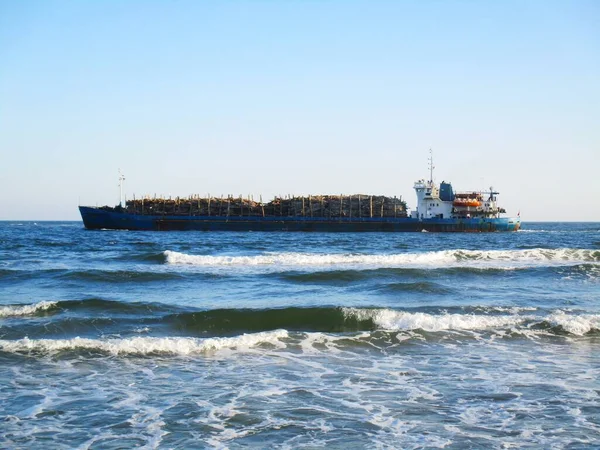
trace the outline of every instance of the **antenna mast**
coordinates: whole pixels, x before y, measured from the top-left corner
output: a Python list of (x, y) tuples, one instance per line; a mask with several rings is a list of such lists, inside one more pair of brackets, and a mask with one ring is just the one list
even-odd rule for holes
[(123, 196), (122, 192), (123, 188), (123, 181), (125, 180), (125, 176), (122, 173), (120, 167), (118, 170), (119, 176), (118, 181), (119, 179), (119, 206), (123, 207), (122, 206), (122, 200)]
[(432, 186), (433, 182), (433, 169), (435, 168), (433, 164), (433, 157), (432, 150), (430, 147), (429, 153), (430, 151), (429, 164), (430, 174), (430, 178), (429, 182)]

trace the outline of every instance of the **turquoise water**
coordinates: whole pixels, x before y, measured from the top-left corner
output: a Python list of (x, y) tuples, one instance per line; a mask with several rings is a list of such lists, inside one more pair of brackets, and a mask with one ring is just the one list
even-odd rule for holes
[(86, 231), (79, 222), (0, 222), (0, 448), (418, 448), (596, 448), (600, 436), (600, 223), (526, 223), (518, 233), (464, 234), (409, 233), (377, 234)]

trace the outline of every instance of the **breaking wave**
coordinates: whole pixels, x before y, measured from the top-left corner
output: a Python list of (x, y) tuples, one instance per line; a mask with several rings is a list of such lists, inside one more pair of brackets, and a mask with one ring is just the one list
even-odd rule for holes
[(361, 321), (372, 320), (378, 329), (405, 331), (420, 330), (432, 332), (451, 330), (480, 330), (492, 328), (496, 329), (523, 324), (532, 319), (530, 316), (514, 315), (486, 315), (464, 314), (444, 314), (436, 315), (420, 312), (409, 312), (384, 309), (369, 309), (343, 308), (344, 313), (347, 318)]
[(58, 302), (50, 301), (42, 301), (34, 304), (24, 305), (20, 305), (0, 306), (0, 317), (8, 317), (23, 316), (32, 315), (55, 308)]
[(53, 353), (68, 351), (84, 350), (113, 355), (151, 355), (155, 354), (176, 355), (193, 355), (217, 351), (223, 349), (234, 349), (243, 350), (262, 344), (279, 345), (279, 339), (287, 337), (288, 333), (284, 330), (269, 331), (232, 337), (222, 337), (202, 339), (185, 337), (138, 337), (122, 339), (90, 339), (77, 337), (72, 339), (30, 339), (26, 338), (12, 341), (6, 340), (0, 340), (0, 351), (15, 353), (26, 353), (30, 352)]
[(47, 315), (48, 313), (69, 312), (84, 314), (86, 313), (95, 315), (98, 312), (114, 314), (120, 315), (124, 314), (135, 315), (154, 315), (166, 312), (175, 312), (184, 311), (185, 309), (179, 307), (157, 303), (127, 302), (122, 302), (114, 300), (107, 300), (100, 298), (89, 298), (80, 300), (46, 301), (31, 304), (0, 306), (0, 317), (6, 317), (33, 316), (41, 314)]
[[(343, 320), (354, 324), (358, 334), (327, 334), (317, 330), (291, 331), (280, 329), (230, 336), (203, 337), (167, 336), (158, 337), (142, 336), (119, 338), (85, 338), (55, 339), (47, 338), (31, 339), (27, 337), (13, 340), (0, 339), (0, 352), (27, 354), (54, 354), (62, 352), (86, 352), (119, 356), (169, 355), (174, 356), (191, 356), (227, 350), (246, 351), (256, 346), (267, 345), (269, 349), (286, 348), (289, 344), (300, 343), (322, 336), (352, 345), (364, 339), (379, 339), (393, 333), (402, 333), (402, 340), (410, 339), (412, 335), (418, 340), (430, 339), (421, 333), (458, 332), (499, 333), (503, 336), (520, 336), (565, 335), (582, 336), (600, 332), (600, 315), (574, 315), (559, 311), (546, 316), (536, 316), (515, 314), (493, 315), (461, 314), (432, 314), (420, 312), (408, 312), (385, 309), (370, 309), (338, 308)], [(292, 341), (280, 341), (287, 338)]]
[(506, 309), (517, 314), (493, 315), (471, 314), (431, 314), (419, 312), (409, 312), (384, 309), (368, 309), (344, 308), (344, 313), (346, 317), (359, 321), (372, 320), (378, 329), (393, 331), (409, 331), (420, 330), (430, 332), (451, 331), (496, 330), (510, 328), (517, 332), (532, 329), (549, 329), (559, 334), (564, 333), (580, 336), (600, 330), (600, 315), (589, 314), (585, 315), (568, 314), (563, 311), (557, 311), (547, 316), (518, 314), (521, 309)]
[[(195, 310), (172, 305), (152, 303), (130, 303), (91, 298), (87, 300), (74, 300), (55, 302), (42, 302), (31, 305), (6, 306), (0, 309), (1, 317), (36, 315), (44, 314), (44, 322), (34, 321), (26, 323), (5, 323), (2, 329), (4, 338), (20, 338), (24, 336), (46, 337), (77, 333), (89, 337), (95, 334), (127, 334), (138, 326), (150, 327), (152, 333), (166, 336), (209, 337), (228, 339), (243, 333), (254, 333), (247, 336), (259, 336), (261, 332), (273, 332), (283, 329), (294, 332), (312, 332), (343, 333), (381, 331), (422, 331), (426, 332), (504, 330), (509, 329), (515, 331), (543, 329), (558, 334), (566, 333), (580, 336), (600, 330), (600, 315), (584, 314), (569, 310), (540, 310), (534, 307), (502, 306), (441, 307), (437, 306), (398, 309), (367, 307), (340, 307), (336, 306), (271, 308), (263, 309), (227, 309)], [(149, 345), (155, 349), (157, 344), (152, 341)], [(135, 341), (140, 345), (145, 341)]]
[(168, 250), (164, 252), (166, 264), (205, 267), (252, 267), (282, 270), (306, 267), (335, 268), (342, 266), (348, 269), (353, 268), (431, 268), (472, 267), (508, 270), (519, 268), (572, 265), (586, 263), (600, 263), (600, 250), (563, 248), (555, 249), (533, 248), (535, 249), (503, 250), (467, 250), (463, 249), (410, 253), (382, 254), (326, 254), (304, 253), (270, 253), (248, 256), (198, 255), (192, 255)]
[(553, 314), (546, 318), (545, 321), (549, 323), (551, 327), (557, 327), (565, 332), (575, 335), (581, 336), (590, 333), (600, 330), (600, 315), (572, 315), (561, 311)]

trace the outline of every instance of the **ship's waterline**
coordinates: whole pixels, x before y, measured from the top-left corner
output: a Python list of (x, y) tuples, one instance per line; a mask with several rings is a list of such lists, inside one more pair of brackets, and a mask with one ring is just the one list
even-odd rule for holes
[(515, 218), (507, 218), (500, 216), (506, 211), (497, 204), (497, 192), (492, 188), (487, 192), (454, 192), (452, 185), (446, 182), (434, 183), (432, 173), (429, 181), (419, 180), (414, 184), (417, 200), (415, 209), (409, 214), (406, 202), (400, 197), (388, 197), (380, 195), (322, 195), (280, 198), (264, 203), (249, 197), (203, 197), (196, 195), (185, 198), (168, 198), (144, 197), (127, 201), (124, 207), (79, 207), (85, 227), (89, 229), (116, 229), (170, 231), (174, 230), (231, 231), (371, 232), (480, 232), (519, 231), (521, 224), (519, 215)]

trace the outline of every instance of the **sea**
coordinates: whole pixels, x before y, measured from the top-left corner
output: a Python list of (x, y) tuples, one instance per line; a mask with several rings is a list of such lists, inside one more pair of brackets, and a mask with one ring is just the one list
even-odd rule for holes
[(154, 449), (329, 448), (408, 449), (600, 448), (600, 223), (524, 223), (522, 231), (509, 233), (285, 233), (89, 231), (79, 222), (0, 222), (0, 449)]

